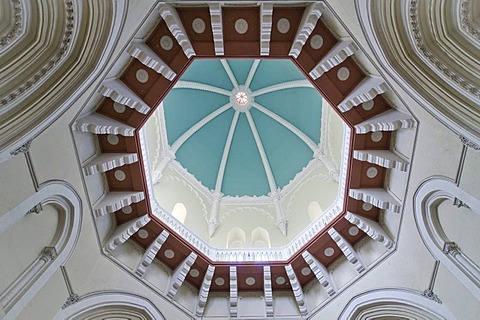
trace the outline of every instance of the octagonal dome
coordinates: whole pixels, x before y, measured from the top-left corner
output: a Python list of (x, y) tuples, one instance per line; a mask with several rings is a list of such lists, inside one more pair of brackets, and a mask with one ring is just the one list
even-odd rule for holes
[(205, 59), (193, 61), (163, 102), (163, 107), (168, 147), (179, 163), (208, 189), (226, 196), (261, 196), (286, 186), (310, 161), (320, 141), (322, 98), (300, 71), (290, 60), (269, 60), (235, 59), (221, 60)]

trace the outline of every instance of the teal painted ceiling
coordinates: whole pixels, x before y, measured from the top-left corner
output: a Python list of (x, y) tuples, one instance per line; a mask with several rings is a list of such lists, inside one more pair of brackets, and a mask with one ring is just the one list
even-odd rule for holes
[[(271, 191), (286, 186), (308, 163), (313, 157), (313, 152), (320, 142), (322, 97), (290, 60), (274, 60), (232, 59), (222, 60), (205, 59), (193, 61), (181, 78), (163, 101), (167, 138), (170, 148), (176, 153), (176, 160), (210, 190), (233, 196), (255, 196), (266, 195)], [(236, 102), (235, 94), (240, 91), (245, 93), (249, 99), (245, 106)]]

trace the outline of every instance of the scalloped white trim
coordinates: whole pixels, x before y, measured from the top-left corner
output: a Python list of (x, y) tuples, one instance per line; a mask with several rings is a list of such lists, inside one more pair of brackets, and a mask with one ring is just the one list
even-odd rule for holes
[(195, 310), (195, 316), (199, 318), (203, 317), (203, 315), (207, 301), (211, 284), (215, 269), (215, 266), (209, 265), (200, 289), (198, 295), (198, 301)]
[(128, 205), (142, 201), (145, 197), (144, 192), (108, 192), (103, 199), (100, 200), (94, 207), (95, 216), (98, 217), (117, 211)]
[(385, 189), (379, 188), (374, 188), (370, 189), (349, 189), (349, 196), (357, 200), (361, 200), (367, 203), (369, 203), (381, 209), (386, 209), (391, 210), (394, 212), (399, 213), (401, 209), (402, 205), (389, 193)]
[(98, 91), (102, 95), (110, 98), (114, 101), (134, 109), (143, 114), (147, 114), (150, 109), (150, 107), (139, 97), (124, 83), (119, 79), (115, 78), (113, 79), (107, 80), (102, 83)]
[(289, 264), (285, 266), (285, 270), (289, 279), (290, 284), (301, 315), (304, 317), (308, 315), (308, 311), (306, 303), (304, 294), (302, 288), (294, 271), (292, 266)]
[(260, 20), (261, 26), (260, 33), (260, 55), (264, 55), (268, 56), (270, 51), (270, 45), (272, 25), (273, 7), (273, 3), (268, 3), (262, 2), (260, 7), (261, 15)]
[(360, 256), (355, 250), (351, 244), (346, 240), (333, 228), (328, 230), (328, 233), (343, 253), (347, 259), (354, 267), (359, 274), (365, 271), (367, 267), (363, 261)]
[(162, 231), (157, 237), (149, 246), (145, 251), (136, 268), (135, 273), (136, 274), (141, 277), (145, 274), (146, 270), (151, 264), (159, 251), (163, 244), (168, 238), (169, 234), (166, 230), (162, 230)]
[(310, 72), (309, 74), (314, 80), (322, 76), (326, 72), (338, 65), (342, 62), (347, 58), (355, 53), (359, 49), (356, 43), (351, 40), (342, 40), (337, 42), (335, 46), (326, 54)]
[(217, 56), (219, 55), (223, 56), (224, 54), (223, 27), (222, 18), (222, 7), (220, 1), (215, 3), (209, 3), (209, 8), (211, 24), (215, 53)]
[(366, 233), (369, 237), (385, 246), (386, 248), (391, 249), (394, 247), (394, 243), (391, 239), (387, 234), (381, 225), (375, 221), (363, 217), (347, 211), (345, 218), (347, 220), (351, 223), (355, 225), (361, 230)]
[(134, 163), (138, 161), (138, 155), (135, 153), (129, 153), (125, 154), (119, 153), (102, 153), (93, 159), (83, 166), (84, 174), (88, 176), (97, 173), (106, 172), (114, 168), (122, 166), (126, 164), (130, 164)]
[(323, 2), (317, 2), (311, 4), (305, 11), (300, 24), (296, 35), (289, 53), (290, 56), (297, 58), (301, 51), (307, 40), (310, 36), (322, 14), (326, 7)]
[(169, 287), (167, 293), (167, 297), (173, 300), (176, 294), (183, 283), (187, 275), (197, 258), (197, 253), (191, 252), (187, 258), (178, 266), (170, 278), (170, 282)]
[(333, 282), (327, 269), (308, 251), (303, 251), (302, 255), (303, 258), (315, 275), (320, 284), (324, 287), (329, 296), (334, 296), (336, 292), (333, 286)]
[(109, 134), (127, 136), (134, 136), (135, 132), (135, 128), (121, 122), (97, 113), (92, 113), (78, 120), (72, 125), (72, 129), (75, 131), (87, 133), (100, 134)]
[(117, 227), (112, 236), (108, 239), (103, 248), (106, 254), (110, 254), (119, 246), (125, 242), (134, 234), (141, 228), (147, 224), (151, 220), (147, 213), (137, 219), (127, 222)]
[(238, 292), (237, 271), (237, 267), (235, 266), (230, 266), (229, 270), (230, 282), (229, 280), (230, 288), (229, 304), (230, 308), (230, 317), (235, 318), (237, 317), (238, 313)]
[(408, 162), (390, 150), (354, 150), (353, 155), (354, 159), (375, 164), (389, 169), (394, 169), (405, 172), (408, 170), (409, 164)]
[(401, 112), (394, 109), (390, 109), (376, 116), (366, 120), (356, 125), (355, 126), (355, 132), (358, 134), (364, 134), (369, 132), (384, 131), (393, 131), (406, 128), (411, 128), (416, 126), (416, 122), (413, 117), (407, 114)]
[(381, 77), (367, 76), (352, 90), (337, 107), (341, 112), (346, 112), (356, 106), (367, 101), (373, 100), (376, 96), (385, 92), (389, 90), (388, 86)]
[(127, 48), (126, 51), (128, 53), (133, 57), (139, 60), (143, 64), (148, 67), (160, 74), (170, 81), (176, 77), (176, 73), (147, 45), (143, 41), (139, 40), (133, 40)]
[(270, 266), (265, 266), (263, 267), (264, 283), (264, 292), (265, 306), (266, 316), (269, 317), (274, 317), (273, 300), (272, 285), (271, 281), (272, 279)]
[(182, 24), (180, 19), (174, 7), (168, 4), (161, 4), (158, 9), (161, 16), (164, 20), (173, 36), (174, 36), (178, 43), (181, 47), (187, 58), (191, 58), (192, 56), (196, 54)]

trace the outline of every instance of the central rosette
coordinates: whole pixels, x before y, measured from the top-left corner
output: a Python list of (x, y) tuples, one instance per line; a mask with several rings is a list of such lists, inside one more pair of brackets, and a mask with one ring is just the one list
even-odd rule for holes
[(232, 104), (234, 109), (239, 111), (240, 112), (244, 112), (252, 107), (252, 102), (253, 104), (254, 100), (252, 92), (249, 88), (244, 85), (239, 85), (238, 87), (233, 89), (231, 94), (230, 101)]

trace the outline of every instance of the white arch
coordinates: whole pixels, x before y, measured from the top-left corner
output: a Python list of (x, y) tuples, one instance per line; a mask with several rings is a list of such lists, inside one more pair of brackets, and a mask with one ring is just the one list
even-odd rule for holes
[(56, 320), (76, 320), (83, 319), (84, 316), (95, 314), (95, 310), (107, 312), (110, 307), (113, 312), (120, 312), (124, 308), (130, 312), (136, 313), (140, 316), (148, 315), (147, 319), (156, 320), (162, 320), (166, 318), (163, 315), (149, 299), (127, 292), (95, 292), (80, 298), (80, 300), (64, 309), (59, 310), (53, 319)]
[(438, 219), (437, 208), (439, 202), (445, 199), (457, 199), (466, 204), (476, 213), (480, 213), (480, 201), (454, 184), (454, 182), (443, 177), (434, 177), (423, 182), (417, 190), (414, 196), (414, 216), (418, 230), (424, 243), (432, 255), (444, 265), (479, 301), (480, 299), (480, 268), (468, 258), (454, 242), (455, 239), (448, 239), (445, 235)]
[(55, 237), (52, 243), (47, 245), (41, 253), (5, 291), (1, 293), (0, 297), (1, 307), (5, 313), (4, 320), (11, 319), (15, 319), (25, 307), (41, 289), (60, 266), (65, 264), (73, 252), (80, 233), (82, 208), (80, 198), (73, 188), (65, 182), (61, 181), (48, 181), (40, 185), (39, 191), (31, 196), (0, 218), (0, 233), (7, 229), (26, 215), (30, 209), (41, 203), (45, 205), (51, 204), (57, 207), (61, 216)]
[(366, 292), (356, 296), (348, 303), (340, 315), (338, 320), (356, 320), (375, 319), (388, 316), (402, 316), (408, 319), (429, 320), (452, 320), (456, 319), (452, 313), (442, 304), (440, 304), (421, 295), (421, 293), (412, 290), (396, 288), (390, 288), (386, 289), (379, 289)]
[(251, 231), (251, 243), (253, 248), (271, 248), (271, 245), (269, 233), (265, 228), (259, 227), (257, 227)]
[(244, 230), (238, 227), (234, 227), (228, 232), (227, 237), (227, 248), (244, 248), (246, 245), (246, 235)]

